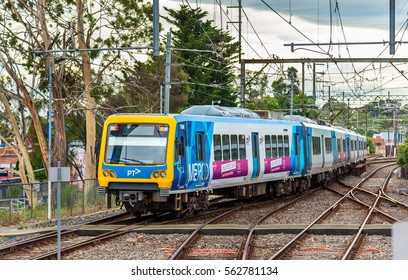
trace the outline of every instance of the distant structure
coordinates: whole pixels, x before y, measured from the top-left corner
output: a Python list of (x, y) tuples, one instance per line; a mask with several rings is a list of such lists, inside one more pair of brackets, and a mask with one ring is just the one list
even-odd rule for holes
[(395, 145), (394, 136), (394, 132), (381, 132), (381, 133), (373, 135), (373, 143), (375, 147), (375, 153), (377, 154), (381, 154), (385, 157), (395, 157), (396, 155), (396, 148), (403, 143), (403, 136), (400, 132), (397, 135), (396, 147)]
[(13, 169), (15, 168), (18, 161), (18, 158), (14, 151), (14, 150), (11, 149), (6, 147), (5, 145), (1, 144), (0, 147), (0, 169), (9, 168), (9, 169)]

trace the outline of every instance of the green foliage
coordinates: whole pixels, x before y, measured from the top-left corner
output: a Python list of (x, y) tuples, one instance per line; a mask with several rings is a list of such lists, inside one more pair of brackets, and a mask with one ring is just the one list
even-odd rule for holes
[(77, 187), (70, 184), (65, 186), (64, 186), (61, 191), (61, 207), (68, 208), (72, 208), (77, 200)]
[(23, 223), (19, 222), (21, 223), (18, 225), (18, 230), (28, 229), (27, 228), (27, 226)]
[(221, 100), (221, 105), (226, 106), (235, 106), (238, 95), (238, 91), (234, 86), (235, 77), (233, 65), (237, 60), (239, 52), (239, 42), (233, 42), (234, 38), (230, 36), (227, 32), (213, 26), (211, 21), (205, 19), (208, 13), (199, 8), (191, 9), (186, 5), (181, 5), (178, 11), (171, 9), (165, 8), (170, 17), (163, 17), (176, 28), (172, 32), (173, 43), (176, 48), (185, 50), (174, 52), (174, 55), (182, 66), (183, 71), (187, 74), (187, 80), (180, 81), (183, 85), (187, 85), (188, 101), (189, 105), (207, 104), (212, 104), (212, 101)]
[(278, 101), (274, 98), (270, 96), (267, 96), (257, 99), (250, 103), (248, 103), (246, 107), (251, 110), (266, 110), (273, 111), (277, 109), (279, 109), (279, 105)]
[(375, 146), (372, 140), (372, 138), (368, 137), (367, 138), (367, 143), (369, 150), (369, 154), (375, 154)]
[(404, 144), (399, 146), (397, 150), (397, 164), (402, 167), (404, 168), (408, 168), (408, 144), (406, 141)]
[(294, 114), (305, 115), (309, 117), (313, 117), (302, 111), (302, 102), (305, 108), (309, 107), (310, 108), (312, 104), (312, 100), (306, 98), (302, 96), (302, 93), (299, 88), (298, 70), (293, 67), (288, 67), (287, 72), (286, 70), (285, 75), (280, 77), (276, 80), (272, 82), (272, 91), (280, 109), (286, 110), (287, 113), (291, 107), (291, 80), (290, 73), (293, 72), (293, 78), (294, 82), (293, 87), (293, 106)]
[(7, 198), (18, 198), (22, 197), (22, 187), (20, 186), (12, 186), (9, 190)]

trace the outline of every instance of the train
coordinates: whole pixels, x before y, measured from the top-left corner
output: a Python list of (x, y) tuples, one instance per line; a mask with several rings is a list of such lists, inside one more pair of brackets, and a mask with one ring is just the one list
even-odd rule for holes
[(281, 119), (261, 118), (259, 113), (242, 108), (228, 107), (216, 105), (197, 105), (189, 108), (178, 114), (117, 114), (109, 116), (105, 121), (101, 143), (98, 167), (98, 176), (99, 186), (105, 188), (109, 208), (113, 201), (138, 217), (148, 212), (155, 213), (171, 212), (181, 215), (191, 212), (195, 213), (208, 209), (212, 198), (218, 196), (241, 199), (279, 197), (302, 192), (348, 172), (357, 165), (366, 161), (367, 151), (366, 137), (348, 129), (320, 122), (299, 116), (286, 116)]

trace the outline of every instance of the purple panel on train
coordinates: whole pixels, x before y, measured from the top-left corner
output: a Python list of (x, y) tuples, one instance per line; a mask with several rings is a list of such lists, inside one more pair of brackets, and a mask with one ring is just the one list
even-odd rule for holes
[(245, 176), (248, 174), (248, 161), (246, 160), (237, 160), (233, 161), (221, 161), (213, 162), (213, 179), (220, 179), (236, 177)]
[(278, 172), (290, 171), (291, 166), (290, 157), (285, 157), (281, 158), (265, 158), (264, 160), (265, 170), (264, 172), (265, 174)]

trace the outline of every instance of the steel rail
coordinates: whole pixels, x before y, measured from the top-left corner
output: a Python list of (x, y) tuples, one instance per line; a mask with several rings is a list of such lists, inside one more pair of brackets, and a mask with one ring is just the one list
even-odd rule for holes
[(372, 214), (378, 203), (381, 198), (381, 190), (383, 190), (387, 185), (394, 171), (397, 167), (390, 171), (380, 189), (376, 198), (376, 199), (372, 205), (370, 210), (363, 222), (360, 226), (359, 229), (354, 238), (347, 248), (342, 258), (342, 260), (347, 260), (351, 259), (352, 253), (356, 246), (361, 239), (364, 226), (365, 226), (372, 217)]
[(213, 222), (231, 213), (239, 210), (245, 207), (246, 206), (240, 206), (223, 213), (208, 221), (200, 225), (179, 247), (173, 254), (170, 258), (170, 260), (174, 260), (180, 257), (184, 251), (192, 242), (198, 234), (204, 227)]
[[(400, 222), (402, 221), (386, 213), (379, 209), (375, 208), (374, 210), (380, 214), (391, 220), (393, 222)], [(365, 203), (355, 198), (351, 197), (350, 198), (351, 200), (366, 207), (370, 209), (372, 206)], [(342, 196), (344, 195), (340, 192), (333, 189), (327, 188), (326, 189), (335, 193)], [(370, 192), (370, 194), (374, 194), (372, 193)]]
[(304, 237), (306, 233), (312, 226), (316, 224), (323, 219), (332, 211), (338, 207), (341, 202), (349, 197), (353, 190), (359, 187), (366, 181), (371, 177), (378, 171), (389, 166), (395, 164), (391, 164), (389, 165), (381, 166), (373, 171), (365, 178), (361, 181), (352, 189), (345, 194), (340, 199), (327, 209), (318, 217), (307, 226), (298, 234), (291, 240), (273, 255), (268, 259), (273, 260), (279, 259), (282, 256), (291, 248), (295, 245), (296, 241), (297, 241)]
[(242, 255), (242, 260), (246, 260), (248, 258), (250, 249), (250, 243), (252, 240), (253, 235), (256, 227), (258, 225), (269, 217), (273, 214), (283, 209), (288, 207), (293, 204), (301, 200), (310, 195), (316, 191), (322, 189), (320, 186), (319, 188), (313, 189), (303, 194), (297, 198), (287, 203), (276, 209), (275, 209), (268, 213), (263, 216), (256, 221), (255, 224), (251, 225), (245, 244)]
[[(49, 239), (57, 237), (57, 229), (50, 228), (50, 232), (45, 233), (35, 237), (30, 238), (9, 244), (5, 246), (0, 246), (0, 257), (11, 253), (16, 249), (32, 244), (45, 241)], [(105, 217), (97, 219), (91, 222), (78, 225), (70, 226), (65, 228), (61, 231), (61, 235), (65, 236), (69, 234), (73, 234), (81, 227), (85, 225), (91, 225), (108, 221), (120, 217), (128, 215), (127, 213), (120, 213), (110, 217)]]

